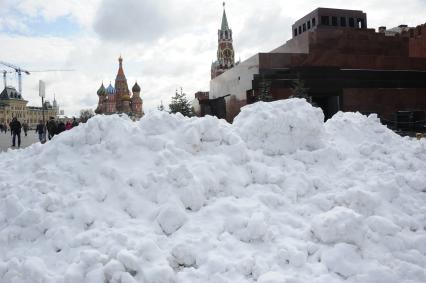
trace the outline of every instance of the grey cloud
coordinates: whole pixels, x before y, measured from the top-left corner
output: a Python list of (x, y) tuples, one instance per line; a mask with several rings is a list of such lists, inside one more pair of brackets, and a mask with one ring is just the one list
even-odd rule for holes
[[(128, 42), (149, 42), (154, 41), (168, 35), (174, 34), (174, 36), (181, 34), (190, 29), (196, 30), (199, 25), (197, 24), (202, 18), (207, 11), (201, 12), (201, 16), (193, 11), (194, 7), (187, 1), (180, 2), (177, 6), (175, 1), (169, 0), (164, 0), (160, 1), (154, 0), (122, 0), (118, 1), (114, 0), (102, 0), (97, 12), (94, 24), (94, 31), (103, 39), (113, 41), (120, 40)], [(208, 0), (203, 0), (199, 2), (205, 2)], [(203, 3), (198, 5), (202, 7)]]
[(287, 16), (283, 16), (279, 7), (273, 7), (275, 8), (260, 9), (254, 12), (251, 17), (247, 17), (243, 25), (243, 29), (237, 33), (234, 33), (234, 38), (236, 46), (240, 46), (244, 48), (249, 48), (255, 46), (259, 52), (268, 52), (289, 40), (291, 36), (291, 26), (294, 20)]
[(170, 25), (170, 21), (162, 6), (163, 1), (149, 0), (140, 1), (138, 0), (123, 0), (119, 1), (113, 0), (103, 0), (100, 5), (95, 19), (94, 28), (97, 33), (103, 38), (109, 40), (149, 41), (156, 38), (160, 35), (167, 31)]

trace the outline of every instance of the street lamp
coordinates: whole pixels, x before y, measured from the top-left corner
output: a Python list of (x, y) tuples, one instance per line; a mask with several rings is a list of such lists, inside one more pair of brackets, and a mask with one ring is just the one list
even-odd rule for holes
[(39, 96), (41, 97), (42, 101), (42, 110), (43, 128), (43, 139), (45, 142), (46, 138), (46, 128), (45, 119), (44, 110), (45, 104), (44, 106), (45, 90), (45, 85), (44, 81), (40, 80), (39, 81)]

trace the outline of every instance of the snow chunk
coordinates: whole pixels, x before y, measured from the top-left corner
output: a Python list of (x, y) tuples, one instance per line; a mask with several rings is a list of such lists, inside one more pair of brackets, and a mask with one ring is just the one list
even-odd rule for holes
[(184, 225), (187, 220), (187, 216), (184, 210), (181, 206), (176, 203), (172, 203), (164, 206), (161, 210), (157, 218), (157, 221), (164, 233), (168, 235), (172, 234)]
[(173, 270), (168, 266), (156, 266), (145, 271), (144, 275), (147, 283), (174, 283), (175, 281), (175, 276)]
[(234, 120), (233, 126), (240, 134), (243, 139), (251, 149), (260, 149), (268, 155), (276, 155), (292, 153), (298, 150), (314, 150), (323, 147), (324, 143), (324, 124), (323, 126), (324, 116), (320, 108), (313, 107), (303, 99), (292, 99), (290, 100), (282, 100), (268, 103), (260, 102), (243, 107), (240, 114)]
[(305, 251), (301, 251), (290, 245), (287, 245), (279, 250), (278, 253), (278, 257), (280, 261), (293, 266), (301, 268), (306, 262), (307, 258), (307, 252)]
[(323, 251), (321, 257), (322, 260), (328, 269), (346, 278), (347, 278), (356, 274), (362, 272), (361, 260), (361, 256), (358, 254), (356, 246), (344, 243), (338, 243), (333, 248)]
[(111, 281), (112, 278), (117, 275), (120, 274), (125, 271), (125, 269), (124, 265), (120, 262), (114, 259), (112, 259), (105, 265), (104, 270), (104, 271), (107, 280)]
[(265, 273), (260, 276), (259, 277), (257, 281), (259, 283), (286, 283), (285, 277), (280, 273), (276, 272), (269, 272)]
[(10, 220), (18, 216), (24, 209), (19, 200), (17, 196), (13, 194), (2, 200), (3, 205), (2, 203), (3, 210), (2, 215), (4, 215), (6, 219)]
[(366, 219), (366, 222), (370, 229), (384, 236), (385, 235), (390, 235), (390, 236), (394, 235), (402, 229), (397, 225), (392, 222), (388, 219), (380, 216), (375, 215), (370, 217)]
[(345, 207), (334, 207), (333, 209), (324, 213), (315, 216), (312, 222), (312, 229), (315, 235), (324, 243), (333, 243), (344, 242), (357, 244), (361, 243), (363, 237), (362, 222), (362, 216)]
[(175, 246), (172, 250), (172, 255), (174, 258), (175, 262), (179, 265), (181, 265), (187, 267), (194, 266), (196, 262), (196, 258), (194, 252), (194, 247), (192, 247), (186, 244), (182, 244)]

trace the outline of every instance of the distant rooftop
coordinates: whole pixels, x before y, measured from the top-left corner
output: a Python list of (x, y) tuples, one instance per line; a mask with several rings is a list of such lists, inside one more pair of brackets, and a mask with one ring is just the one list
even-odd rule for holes
[(294, 23), (292, 27), (293, 37), (295, 37), (301, 34), (310, 30), (313, 30), (320, 26), (322, 27), (339, 28), (348, 28), (367, 29), (367, 14), (360, 10), (335, 9), (331, 8), (317, 8)]
[(6, 86), (0, 94), (0, 100), (5, 100), (14, 99), (23, 100), (21, 95), (14, 87), (10, 86)]

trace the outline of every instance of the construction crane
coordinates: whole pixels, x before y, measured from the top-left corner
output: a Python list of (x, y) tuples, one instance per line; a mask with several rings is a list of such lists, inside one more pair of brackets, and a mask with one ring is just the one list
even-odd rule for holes
[[(0, 64), (6, 66), (15, 70), (15, 71), (18, 75), (18, 90), (22, 97), (22, 73), (29, 75), (33, 72), (58, 72), (71, 71), (75, 71), (73, 70), (41, 70), (31, 71), (25, 70), (19, 67), (9, 63), (2, 61), (0, 61)], [(7, 71), (4, 71), (3, 74), (5, 86), (6, 88), (6, 75)]]
[(1, 73), (3, 73), (4, 86), (6, 89), (7, 81), (7, 73), (14, 73), (14, 71), (12, 71), (0, 70)]

